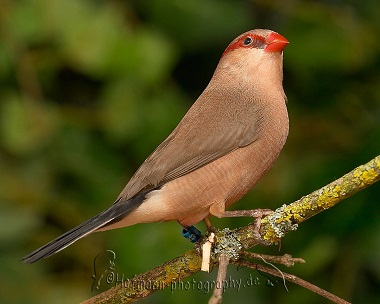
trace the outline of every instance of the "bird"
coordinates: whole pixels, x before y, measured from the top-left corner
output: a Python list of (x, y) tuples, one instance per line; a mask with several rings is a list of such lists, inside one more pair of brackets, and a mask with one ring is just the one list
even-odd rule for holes
[(185, 229), (212, 216), (219, 217), (257, 215), (260, 209), (227, 211), (226, 209), (245, 195), (263, 176), (275, 162), (286, 141), (289, 130), (289, 121), (287, 107), (287, 99), (283, 87), (283, 51), (289, 42), (286, 38), (271, 30), (263, 29), (254, 29), (241, 34), (230, 43), (223, 53), (208, 85), (172, 132), (146, 159), (133, 175), (113, 204), (107, 209), (22, 258), (21, 261), (29, 264), (48, 257), (58, 252), (91, 233), (129, 226), (140, 223), (176, 221)]

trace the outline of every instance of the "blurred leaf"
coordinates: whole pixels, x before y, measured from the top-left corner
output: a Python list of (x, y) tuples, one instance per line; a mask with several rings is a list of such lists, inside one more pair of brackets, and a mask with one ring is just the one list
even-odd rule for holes
[(23, 99), (15, 93), (10, 93), (3, 97), (3, 101), (0, 105), (0, 122), (1, 142), (6, 148), (15, 153), (29, 153), (47, 143), (47, 142), (55, 131), (57, 120), (56, 114), (53, 108), (49, 106), (43, 106), (31, 100)]
[[(358, 69), (375, 58), (377, 50), (376, 46), (376, 38), (369, 29), (366, 24), (360, 21), (360, 17), (355, 10), (348, 6), (342, 7), (336, 7), (317, 2), (312, 3), (304, 3), (298, 6), (292, 13), (294, 17), (290, 26), (289, 35), (288, 34), (291, 45), (286, 51), (286, 59), (288, 63), (299, 69), (297, 72), (303, 75), (307, 74), (310, 69), (338, 69), (346, 72), (350, 72)], [(322, 57), (324, 60), (317, 60)]]
[(38, 225), (39, 221), (38, 215), (30, 212), (30, 210), (20, 210), (14, 207), (12, 208), (4, 203), (0, 205), (0, 221), (5, 229), (0, 229), (0, 240), (2, 248), (12, 246), (16, 243), (25, 238), (27, 238), (28, 232), (32, 230)]
[(246, 3), (242, 2), (238, 5), (234, 2), (223, 0), (224, 1), (211, 0), (207, 1), (197, 0), (190, 0), (186, 1), (176, 0), (159, 0), (161, 1), (150, 0), (139, 3), (144, 7), (144, 13), (148, 15), (152, 21), (156, 23), (175, 37), (175, 38), (185, 49), (190, 48), (207, 48), (212, 47), (214, 43), (221, 43), (225, 44), (225, 37), (233, 38), (238, 32), (251, 29), (245, 27), (252, 22), (251, 17)]

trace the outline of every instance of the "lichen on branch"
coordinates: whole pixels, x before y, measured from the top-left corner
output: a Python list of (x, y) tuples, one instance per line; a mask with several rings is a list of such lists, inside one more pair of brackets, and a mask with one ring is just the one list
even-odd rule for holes
[(340, 178), (288, 205), (284, 205), (271, 214), (262, 219), (260, 233), (263, 239), (269, 244), (274, 244), (288, 232), (296, 229), (299, 224), (322, 211), (330, 208), (345, 199), (360, 191), (376, 182), (380, 180), (380, 155), (367, 163), (356, 168)]

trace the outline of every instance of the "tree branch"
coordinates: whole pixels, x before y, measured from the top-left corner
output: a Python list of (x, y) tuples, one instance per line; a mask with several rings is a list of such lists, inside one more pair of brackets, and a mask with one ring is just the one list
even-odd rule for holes
[(291, 274), (286, 273), (273, 268), (243, 260), (239, 260), (232, 263), (239, 266), (245, 266), (249, 268), (258, 270), (286, 280), (303, 287), (330, 300), (331, 301), (338, 304), (350, 304), (350, 303), (325, 290), (298, 277)]
[(322, 211), (330, 208), (345, 199), (373, 184), (380, 180), (380, 155), (367, 163), (358, 167), (331, 183), (305, 196), (289, 205), (284, 205), (276, 210), (273, 214), (266, 216), (261, 223), (260, 233), (263, 239), (269, 244), (274, 244), (288, 232), (296, 229), (299, 224)]
[[(359, 191), (380, 180), (380, 155), (367, 163), (358, 167), (335, 181), (288, 205), (284, 205), (271, 214), (261, 220), (260, 234), (262, 238), (268, 245), (277, 243), (288, 232), (296, 229), (299, 224), (322, 211), (326, 210)], [(170, 286), (200, 271), (201, 261), (199, 245), (208, 239), (204, 239), (196, 245), (196, 249), (189, 250), (185, 254), (124, 282), (82, 303), (88, 304), (93, 303), (129, 303), (145, 297), (156, 291)], [(254, 223), (244, 227), (233, 230), (226, 228), (221, 231), (217, 231), (211, 259), (211, 265), (217, 265), (220, 254), (225, 254), (233, 261), (238, 260), (245, 250), (257, 245), (257, 241), (252, 234)]]
[(220, 254), (219, 259), (219, 267), (214, 291), (208, 303), (209, 304), (218, 304), (222, 303), (223, 283), (225, 281), (227, 274), (227, 267), (229, 263), (229, 258), (228, 256), (224, 254)]
[(201, 262), (201, 258), (195, 249), (193, 249), (188, 251), (183, 255), (176, 258), (152, 269), (131, 279), (127, 279), (120, 284), (98, 295), (83, 302), (84, 304), (97, 303), (130, 303), (146, 297), (155, 292), (170, 286), (173, 283), (178, 282), (200, 271)]

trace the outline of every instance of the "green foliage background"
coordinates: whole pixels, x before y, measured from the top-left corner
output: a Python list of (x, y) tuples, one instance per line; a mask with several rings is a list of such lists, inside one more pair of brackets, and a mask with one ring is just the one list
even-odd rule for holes
[[(284, 82), (291, 124), (289, 139), (276, 165), (251, 193), (233, 207), (241, 209), (263, 207), (275, 208), (290, 202), (324, 185), (378, 154), (380, 150), (380, 45), (378, 36), (380, 1), (338, 1), (186, 0), (105, 1), (95, 0), (1, 0), (0, 5), (0, 297), (2, 303), (74, 303), (91, 297), (93, 261), (97, 254), (107, 249), (116, 252), (116, 270), (121, 280), (147, 270), (182, 253), (192, 245), (180, 236), (180, 227), (175, 223), (146, 224), (89, 236), (49, 259), (30, 265), (19, 263), (19, 258), (101, 211), (112, 203), (128, 179), (152, 150), (167, 136), (207, 84), (223, 50), (234, 37), (252, 28), (270, 28), (287, 37), (290, 42), (284, 53)], [(291, 272), (350, 301), (365, 303), (380, 303), (380, 187), (375, 185), (334, 208), (302, 224), (297, 231), (286, 236), (280, 249), (273, 247), (257, 250), (267, 253), (288, 253), (305, 258), (308, 263), (284, 270)], [(226, 290), (223, 303), (328, 303), (316, 295), (288, 283), (289, 294), (281, 286), (265, 287), (265, 278), (254, 271), (229, 266), (229, 278), (244, 281), (251, 276), (259, 278), (260, 285)], [(163, 290), (142, 303), (183, 303), (206, 302), (212, 293), (192, 287), (191, 290)], [(215, 226), (233, 228), (247, 224), (249, 219), (214, 219)], [(199, 282), (215, 280), (215, 270), (210, 274), (199, 274), (191, 278)]]

